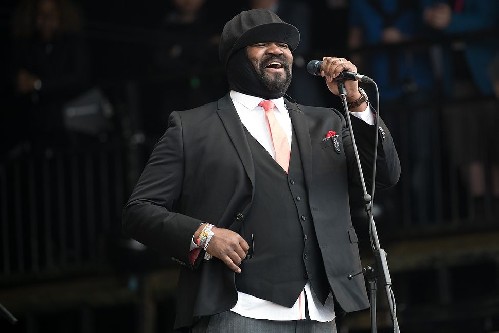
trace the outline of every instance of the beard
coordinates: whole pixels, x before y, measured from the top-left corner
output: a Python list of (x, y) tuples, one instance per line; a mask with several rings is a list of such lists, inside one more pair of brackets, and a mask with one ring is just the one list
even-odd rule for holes
[[(226, 68), (227, 78), (230, 89), (246, 94), (260, 97), (266, 99), (274, 99), (283, 97), (289, 86), (292, 80), (291, 65), (287, 63), (283, 57), (277, 56), (269, 56), (261, 60), (259, 63), (255, 64), (250, 61), (244, 48), (242, 48), (234, 53), (229, 59)], [(264, 68), (273, 61), (278, 61), (284, 66), (285, 76), (281, 74), (268, 74)]]
[[(288, 88), (292, 80), (292, 74), (291, 65), (287, 63), (283, 57), (277, 56), (270, 56), (261, 60), (256, 68), (256, 72), (259, 79), (264, 86), (273, 94), (284, 95)], [(265, 69), (266, 69), (267, 65), (275, 61), (277, 61), (281, 63), (285, 72), (284, 75), (267, 73)]]

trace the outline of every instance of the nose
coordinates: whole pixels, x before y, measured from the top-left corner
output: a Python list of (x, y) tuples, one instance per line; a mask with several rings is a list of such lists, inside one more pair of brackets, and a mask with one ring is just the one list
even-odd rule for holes
[(270, 43), (268, 46), (267, 51), (268, 53), (277, 54), (282, 54), (283, 52), (283, 50), (281, 46), (277, 43)]

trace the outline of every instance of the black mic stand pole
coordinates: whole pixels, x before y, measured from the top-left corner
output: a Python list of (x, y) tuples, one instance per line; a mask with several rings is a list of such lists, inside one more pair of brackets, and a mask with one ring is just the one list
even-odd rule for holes
[[(364, 196), (364, 201), (366, 204), (366, 209), (369, 219), (369, 224), (370, 236), (376, 263), (377, 269), (381, 268), (383, 281), (386, 291), (394, 329), (394, 333), (400, 333), (396, 312), (396, 307), (394, 294), (391, 285), (392, 285), (386, 258), (386, 253), (380, 246), (372, 211), (372, 196), (367, 193), (362, 168), (352, 127), (349, 113), (344, 80), (338, 80), (338, 86), (339, 94), (345, 111), (345, 115), (349, 129), (357, 163)], [(371, 333), (377, 333), (376, 314), (376, 294), (377, 290), (376, 283), (377, 274), (370, 266), (363, 270), (366, 274), (369, 282), (370, 296)], [(375, 149), (377, 148), (377, 135)], [(372, 180), (374, 185), (375, 179)]]
[(7, 319), (11, 324), (15, 324), (17, 321), (17, 319), (3, 306), (0, 302), (0, 314), (7, 318)]

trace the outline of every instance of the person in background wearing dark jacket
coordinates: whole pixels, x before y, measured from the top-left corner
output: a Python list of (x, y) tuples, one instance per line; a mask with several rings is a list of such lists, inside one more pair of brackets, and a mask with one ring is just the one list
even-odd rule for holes
[(16, 110), (22, 131), (20, 140), (25, 141), (41, 149), (66, 147), (69, 143), (67, 130), (64, 123), (63, 105), (83, 92), (90, 87), (90, 74), (89, 50), (81, 29), (81, 14), (78, 7), (68, 0), (29, 0), (20, 2), (13, 20), (13, 32), (14, 36), (13, 53), (13, 86), (16, 99)]
[[(418, 0), (397, 1), (393, 0), (351, 0), (349, 4), (349, 30), (348, 43), (352, 51), (365, 47), (364, 52), (351, 55), (358, 61), (361, 72), (375, 78), (380, 92), (380, 114), (391, 129), (401, 157), (401, 163), (406, 175), (397, 190), (407, 189), (398, 193), (386, 193), (387, 197), (378, 197), (382, 217), (402, 216), (413, 224), (434, 224), (437, 217), (437, 211), (435, 194), (438, 175), (435, 169), (435, 156), (438, 152), (438, 119), (436, 109), (431, 105), (435, 99), (435, 85), (431, 65), (430, 53), (426, 48), (409, 44), (423, 36), (422, 29), (421, 7)], [(420, 135), (423, 128), (425, 135)]]
[[(221, 61), (225, 67), (230, 91), (220, 99), (193, 109), (171, 113), (166, 131), (155, 147), (123, 211), (123, 228), (127, 235), (182, 264), (179, 280), (175, 328), (190, 332), (336, 332), (335, 317), (341, 313), (362, 310), (369, 307), (358, 247), (358, 239), (351, 221), (348, 192), (361, 186), (351, 138), (343, 113), (331, 108), (306, 106), (292, 102), (283, 97), (292, 79), (293, 52), (300, 41), (298, 30), (267, 9), (252, 9), (240, 13), (227, 22), (222, 32), (219, 53)], [(373, 144), (376, 132), (381, 132), (376, 161), (378, 189), (396, 185), (400, 174), (400, 163), (389, 131), (381, 120), (373, 127), (375, 118), (367, 97), (355, 81), (345, 81), (347, 99), (364, 174), (373, 174)], [(356, 72), (356, 66), (344, 58), (324, 57), (320, 72), (331, 94), (339, 95), (336, 78), (344, 70)]]
[[(444, 148), (449, 152), (450, 174), (458, 173), (468, 195), (465, 201), (468, 207), (467, 217), (483, 220), (499, 203), (499, 199), (496, 195), (499, 191), (491, 181), (499, 163), (497, 143), (497, 124), (499, 120), (491, 76), (488, 71), (495, 55), (499, 50), (499, 42), (497, 35), (499, 16), (499, 1), (441, 0), (421, 0), (425, 5), (422, 17), (427, 26), (429, 35), (448, 41), (438, 46), (438, 57), (436, 57), (442, 85), (442, 95), (447, 102), (442, 111), (442, 121), (444, 136)], [(463, 133), (467, 139), (463, 141)]]

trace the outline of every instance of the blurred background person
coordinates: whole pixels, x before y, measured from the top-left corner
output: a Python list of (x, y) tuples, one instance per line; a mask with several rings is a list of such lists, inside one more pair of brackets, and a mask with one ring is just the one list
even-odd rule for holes
[(499, 1), (476, 1), (462, 0), (438, 1), (426, 0), (423, 17), (430, 34), (436, 38), (443, 39), (447, 42), (440, 43), (437, 73), (440, 73), (443, 94), (448, 104), (443, 110), (443, 119), (445, 138), (445, 147), (450, 155), (450, 165), (451, 171), (457, 170), (468, 194), (464, 199), (469, 211), (470, 216), (481, 216), (493, 206), (498, 206), (497, 196), (492, 203), (488, 194), (499, 190), (490, 188), (491, 164), (497, 165), (499, 156), (497, 134), (497, 128), (492, 125), (497, 124), (499, 117), (496, 102), (493, 98), (493, 86), (488, 70), (494, 56), (498, 49), (497, 29), (499, 20)]
[(70, 143), (67, 131), (64, 122), (63, 105), (82, 92), (90, 86), (90, 71), (89, 54), (85, 39), (81, 33), (81, 16), (77, 7), (68, 0), (27, 0), (19, 2), (13, 21), (13, 30), (12, 83), (15, 96), (14, 106), (16, 115), (16, 125), (11, 128), (16, 128), (11, 134), (18, 137), (19, 142), (27, 142), (31, 146), (36, 145), (39, 149), (62, 147)]
[[(494, 209), (494, 215), (497, 216), (499, 215), (499, 162), (497, 158), (499, 157), (499, 143), (497, 140), (497, 135), (493, 135), (491, 139), (496, 141), (490, 144), (490, 146), (495, 147), (495, 151), (490, 152), (492, 156), (491, 161), (491, 180), (492, 184), (491, 189), (493, 196), (492, 208)], [(495, 112), (496, 118), (495, 116), (494, 121), (489, 124), (487, 124), (493, 128), (488, 131), (488, 133), (494, 133), (499, 127), (499, 117), (496, 116), (499, 112), (499, 52), (497, 52), (490, 66), (489, 71), (491, 78), (493, 86), (495, 99), (495, 106), (493, 112)]]
[[(498, 6), (497, 1), (441, 0), (422, 0), (425, 5), (423, 15), (424, 21), (436, 38), (441, 38), (459, 34), (463, 37), (456, 42), (444, 44), (445, 61), (442, 62), (444, 73), (445, 92), (452, 97), (462, 97), (465, 93), (467, 97), (475, 93), (479, 93), (485, 96), (493, 95), (491, 81), (487, 73), (488, 67), (497, 49), (498, 44), (496, 36), (488, 35), (482, 36), (469, 34), (475, 32), (487, 32), (492, 33), (494, 28), (497, 28), (498, 20)], [(466, 38), (466, 35), (473, 38)]]
[(495, 56), (490, 66), (490, 75), (492, 80), (495, 98), (496, 98), (496, 101), (499, 100), (499, 51)]
[(170, 6), (159, 26), (159, 38), (157, 47), (153, 52), (152, 76), (157, 80), (157, 84), (147, 87), (147, 99), (154, 101), (160, 96), (158, 103), (159, 107), (145, 107), (143, 124), (149, 143), (155, 142), (161, 136), (169, 114), (168, 110), (176, 109), (181, 110), (205, 103), (213, 98), (221, 95), (226, 90), (226, 85), (218, 58), (218, 46), (220, 35), (216, 22), (209, 14), (206, 0), (169, 0)]
[[(437, 142), (437, 125), (434, 109), (432, 105), (434, 83), (429, 53), (425, 47), (410, 45), (404, 48), (403, 43), (409, 43), (421, 37), (421, 8), (417, 0), (400, 1), (394, 0), (352, 0), (349, 6), (349, 25), (348, 46), (352, 53), (352, 57), (359, 65), (359, 71), (373, 78), (378, 85), (380, 96), (380, 113), (392, 129), (395, 141), (399, 149), (406, 176), (402, 181), (403, 185), (407, 190), (401, 193), (409, 193), (409, 197), (402, 197), (398, 194), (382, 203), (383, 209), (402, 209), (415, 223), (427, 223), (435, 219), (434, 193), (435, 175), (433, 156)], [(397, 216), (401, 215), (388, 213), (388, 215)]]

